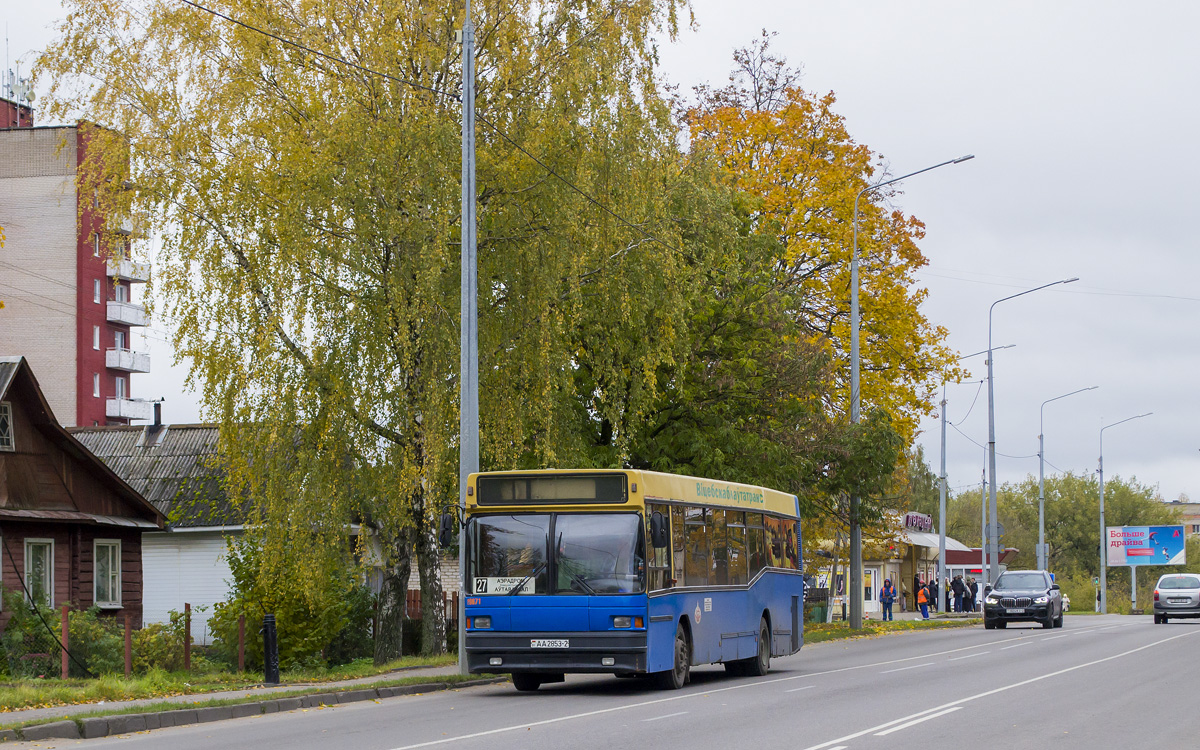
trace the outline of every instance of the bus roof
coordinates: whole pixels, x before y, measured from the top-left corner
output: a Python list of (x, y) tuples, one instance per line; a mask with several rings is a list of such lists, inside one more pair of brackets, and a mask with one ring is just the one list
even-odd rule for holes
[[(582, 474), (625, 474), (631, 483), (628, 504), (641, 505), (646, 502), (663, 501), (699, 504), (778, 514), (799, 518), (799, 503), (796, 495), (752, 485), (650, 471), (627, 469), (542, 469), (528, 470), (485, 472), (470, 475), (468, 482), (470, 487), (476, 487), (478, 476), (540, 476)], [(468, 508), (478, 508), (477, 497), (468, 497)], [(538, 503), (539, 509), (552, 510), (545, 503)]]

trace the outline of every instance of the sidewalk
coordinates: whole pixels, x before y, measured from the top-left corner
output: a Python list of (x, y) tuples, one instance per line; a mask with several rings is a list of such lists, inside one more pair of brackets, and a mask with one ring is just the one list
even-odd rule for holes
[(65, 705), (45, 708), (34, 708), (0, 712), (0, 723), (7, 724), (41, 719), (67, 717), (104, 710), (123, 709), (165, 703), (179, 704), (183, 708), (195, 703), (213, 700), (254, 698), (312, 688), (321, 688), (323, 692), (331, 693), (349, 689), (369, 687), (376, 684), (407, 677), (436, 677), (459, 674), (457, 664), (440, 667), (418, 667), (404, 668), (366, 677), (340, 681), (312, 683), (296, 683), (269, 687), (260, 685), (238, 690), (199, 693), (142, 699)]

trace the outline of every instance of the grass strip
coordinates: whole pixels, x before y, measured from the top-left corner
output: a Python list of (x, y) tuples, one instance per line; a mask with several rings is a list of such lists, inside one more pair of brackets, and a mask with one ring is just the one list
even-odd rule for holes
[[(148, 699), (234, 690), (251, 689), (262, 684), (246, 673), (219, 672), (202, 674), (154, 670), (147, 674), (126, 680), (123, 676), (111, 675), (89, 680), (79, 679), (64, 680), (58, 679), (23, 680), (0, 684), (0, 712), (69, 705)], [(284, 684), (324, 683), (361, 678), (417, 667), (446, 666), (456, 663), (455, 655), (439, 655), (434, 657), (407, 657), (379, 666), (374, 665), (368, 660), (360, 660), (344, 666), (323, 670), (291, 670), (280, 676)]]
[(983, 622), (978, 618), (955, 618), (949, 619), (882, 621), (865, 621), (861, 629), (853, 629), (844, 623), (828, 623), (806, 624), (804, 628), (804, 644), (809, 645), (816, 643), (839, 640), (877, 636), (891, 633), (974, 626)]
[(407, 677), (339, 689), (331, 689), (327, 686), (314, 686), (269, 693), (263, 693), (236, 698), (210, 699), (200, 699), (189, 702), (174, 702), (164, 701), (136, 706), (119, 707), (22, 721), (0, 723), (0, 730), (23, 728), (67, 720), (74, 721), (78, 724), (82, 719), (135, 714), (142, 714), (215, 707), (233, 706), (248, 703), (303, 697), (308, 695), (355, 690), (421, 685), (427, 685), (432, 688), (452, 687), (461, 683), (492, 679), (498, 676), (489, 674), (475, 675), (462, 675), (452, 674), (433, 677)]

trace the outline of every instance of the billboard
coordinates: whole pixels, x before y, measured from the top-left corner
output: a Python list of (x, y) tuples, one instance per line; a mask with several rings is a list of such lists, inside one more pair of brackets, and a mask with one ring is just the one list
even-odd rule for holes
[(1107, 527), (1107, 566), (1177, 565), (1185, 563), (1185, 541), (1184, 526), (1139, 526)]

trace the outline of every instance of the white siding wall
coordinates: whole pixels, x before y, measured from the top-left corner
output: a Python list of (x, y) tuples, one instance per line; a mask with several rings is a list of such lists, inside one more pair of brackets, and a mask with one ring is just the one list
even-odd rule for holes
[[(143, 534), (144, 620), (148, 623), (169, 621), (169, 610), (183, 611), (184, 603), (191, 603), (193, 612), (192, 637), (196, 644), (208, 645), (211, 641), (206, 619), (212, 615), (214, 603), (226, 601), (232, 576), (226, 557), (226, 540), (220, 532), (158, 532)], [(204, 613), (195, 613), (198, 606), (207, 607)]]
[(50, 128), (46, 129), (17, 129), (0, 132), (0, 223), (6, 238), (0, 257), (0, 298), (6, 305), (0, 312), (0, 354), (26, 356), (58, 421), (66, 427), (77, 424), (76, 371), (77, 203), (75, 181), (75, 128)]

